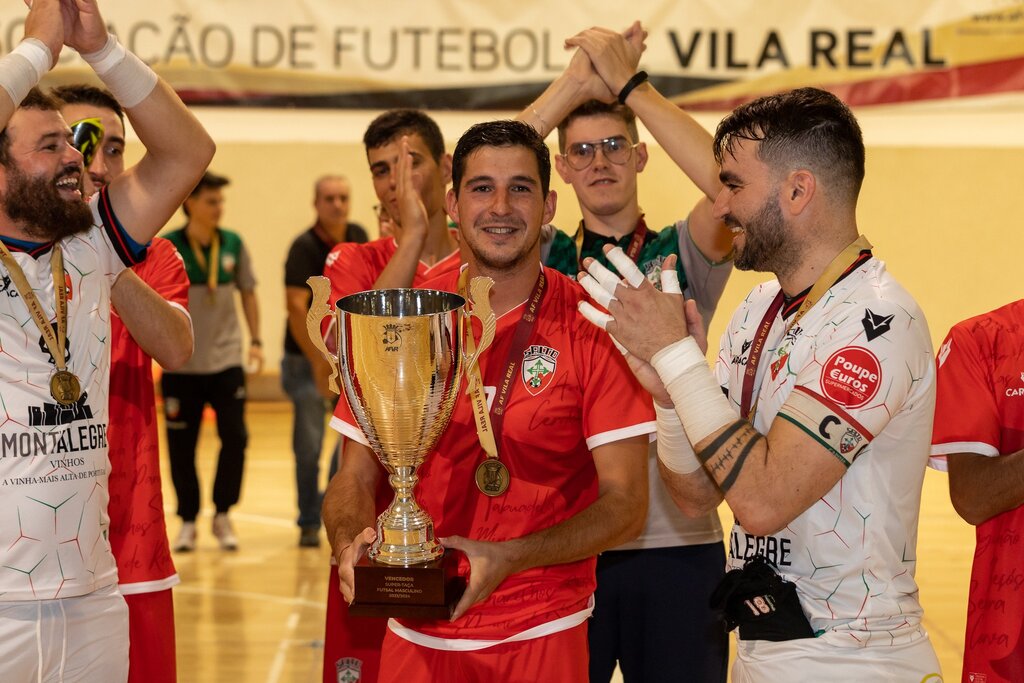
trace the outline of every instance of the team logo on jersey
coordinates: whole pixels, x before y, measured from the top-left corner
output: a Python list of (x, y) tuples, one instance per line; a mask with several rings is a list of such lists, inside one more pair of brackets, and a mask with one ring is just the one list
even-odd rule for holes
[(749, 349), (752, 344), (752, 340), (747, 340), (742, 343), (741, 352), (741, 353), (745, 354)]
[(221, 268), (226, 273), (233, 273), (237, 262), (234, 254), (226, 253), (221, 256)]
[[(1005, 395), (1008, 397), (1024, 397), (1024, 386), (1015, 388), (1009, 387), (1005, 390)], [(1024, 372), (1021, 372), (1020, 375), (1021, 381), (1024, 382)]]
[(3, 275), (0, 281), (0, 294), (6, 293), (8, 297), (13, 298), (18, 297), (18, 293), (16, 288), (12, 286), (13, 283), (9, 275)]
[(894, 314), (883, 316), (878, 315), (869, 309), (865, 309), (865, 315), (862, 322), (866, 335), (867, 341), (871, 341), (881, 336), (890, 331), (892, 322), (894, 318)]
[(823, 365), (820, 383), (823, 394), (836, 403), (851, 408), (863, 407), (875, 396), (881, 383), (882, 374), (879, 361), (871, 351), (862, 347), (850, 346), (833, 353)]
[(781, 370), (787, 363), (790, 355), (787, 349), (784, 355), (779, 356), (775, 361), (770, 364), (770, 368), (772, 379), (775, 380)]
[(531, 395), (536, 396), (545, 390), (551, 383), (555, 375), (557, 364), (558, 351), (546, 346), (538, 345), (532, 345), (524, 352), (522, 366), (522, 380), (527, 390)]
[(337, 251), (332, 249), (332, 250), (328, 255), (325, 262), (325, 268), (328, 267), (333, 266), (337, 260), (339, 255)]
[(361, 680), (361, 675), (362, 661), (356, 658), (346, 657), (336, 661), (336, 676), (337, 683), (356, 683)]

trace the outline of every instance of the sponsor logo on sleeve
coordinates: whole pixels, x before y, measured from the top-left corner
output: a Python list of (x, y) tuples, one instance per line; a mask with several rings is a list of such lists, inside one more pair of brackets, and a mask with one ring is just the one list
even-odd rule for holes
[(862, 347), (846, 347), (836, 352), (824, 363), (820, 382), (823, 395), (840, 405), (852, 408), (865, 406), (876, 394), (881, 383), (882, 374), (879, 361), (872, 352)]
[(862, 322), (866, 335), (868, 341), (871, 341), (883, 335), (891, 329), (891, 324), (894, 318), (894, 314), (884, 316), (876, 314), (869, 309), (865, 309), (865, 315)]
[(942, 367), (951, 352), (952, 344), (952, 339), (946, 339), (948, 340), (942, 344), (937, 355), (938, 363), (938, 367)]
[[(1024, 386), (1019, 387), (1008, 387), (1005, 391), (1005, 395), (1008, 397), (1024, 397)], [(1023, 384), (1024, 382), (1024, 372), (1020, 372), (1020, 378)]]

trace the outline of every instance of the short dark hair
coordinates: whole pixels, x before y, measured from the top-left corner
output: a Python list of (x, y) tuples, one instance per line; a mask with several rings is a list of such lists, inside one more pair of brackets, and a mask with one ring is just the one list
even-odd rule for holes
[[(186, 199), (190, 199), (196, 196), (205, 189), (216, 190), (230, 184), (230, 180), (226, 177), (215, 174), (209, 171), (206, 171)], [(183, 202), (182, 209), (186, 216), (191, 216), (187, 206)]]
[[(43, 111), (59, 111), (60, 107), (60, 102), (50, 95), (44, 92), (37, 87), (33, 87), (15, 109), (33, 109)], [(10, 161), (10, 140), (6, 125), (0, 133), (0, 164), (8, 168)]]
[(543, 195), (547, 196), (549, 191), (551, 166), (550, 153), (543, 139), (534, 128), (523, 122), (515, 120), (498, 120), (476, 124), (468, 129), (459, 140), (454, 151), (452, 177), (454, 194), (458, 196), (462, 177), (464, 173), (468, 156), (481, 147), (507, 147), (518, 146), (526, 148), (534, 153), (537, 161)]
[(763, 97), (738, 107), (718, 125), (713, 143), (715, 158), (720, 164), (726, 154), (733, 154), (736, 140), (759, 141), (758, 158), (775, 171), (784, 172), (800, 167), (809, 169), (838, 191), (843, 199), (856, 203), (865, 173), (865, 150), (861, 130), (851, 110), (835, 95), (817, 88), (800, 88), (787, 92)]
[(84, 84), (71, 84), (57, 87), (51, 90), (51, 94), (65, 105), (78, 104), (85, 104), (112, 110), (124, 125), (124, 112), (122, 107), (115, 97), (106, 89)]
[(444, 139), (437, 123), (423, 111), (414, 109), (394, 109), (381, 114), (371, 122), (364, 135), (363, 140), (366, 151), (384, 146), (398, 139), (403, 135), (415, 133), (423, 140), (435, 161), (439, 162), (445, 151)]
[(609, 116), (623, 121), (631, 138), (630, 143), (639, 143), (639, 135), (634, 112), (628, 107), (617, 102), (608, 103), (593, 99), (580, 105), (566, 116), (557, 126), (559, 151), (565, 154), (565, 134), (569, 125), (578, 118), (601, 116)]

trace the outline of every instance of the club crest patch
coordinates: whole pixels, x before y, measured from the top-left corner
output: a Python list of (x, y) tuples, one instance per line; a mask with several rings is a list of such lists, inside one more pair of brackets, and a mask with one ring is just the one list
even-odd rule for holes
[(336, 667), (337, 683), (356, 683), (361, 680), (362, 661), (356, 658), (347, 657), (337, 660)]
[(551, 383), (556, 373), (559, 351), (546, 346), (538, 345), (532, 345), (524, 351), (522, 366), (522, 380), (525, 387), (531, 395), (536, 396), (545, 390)]

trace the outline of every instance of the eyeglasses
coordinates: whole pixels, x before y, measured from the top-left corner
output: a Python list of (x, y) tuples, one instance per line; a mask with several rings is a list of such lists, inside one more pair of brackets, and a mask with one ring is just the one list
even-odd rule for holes
[(72, 145), (84, 156), (84, 166), (89, 167), (102, 141), (104, 133), (104, 128), (99, 118), (87, 118), (77, 122), (70, 126), (72, 133)]
[(638, 143), (630, 144), (626, 138), (621, 136), (616, 136), (597, 141), (576, 143), (569, 145), (566, 153), (562, 155), (568, 165), (575, 170), (584, 170), (592, 164), (596, 156), (597, 149), (600, 148), (604, 156), (609, 162), (619, 165), (623, 165), (630, 159), (633, 149)]

